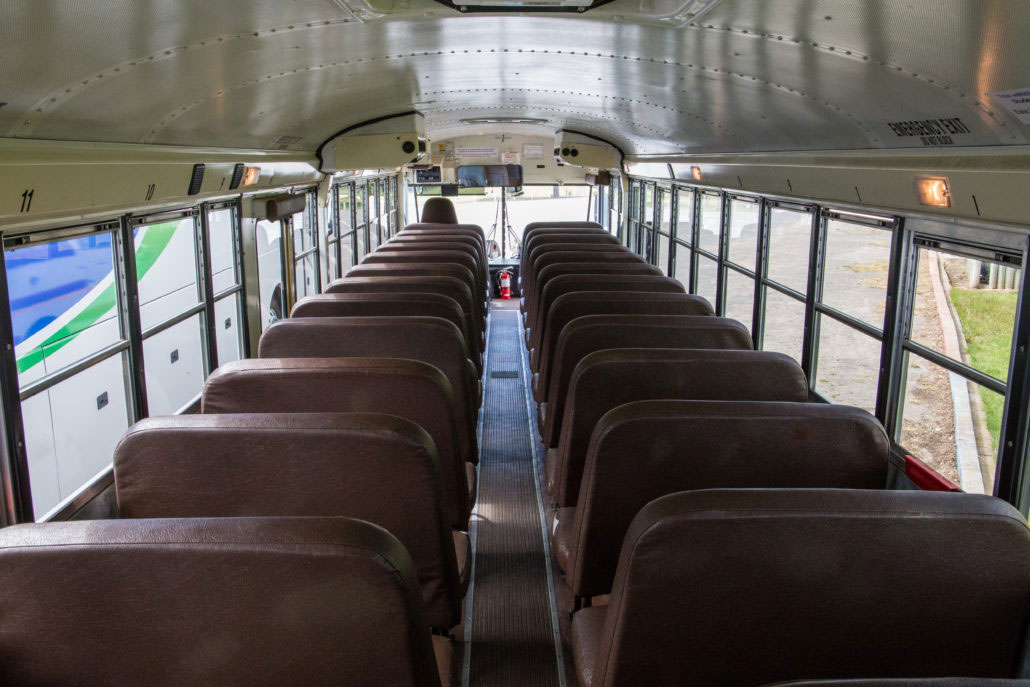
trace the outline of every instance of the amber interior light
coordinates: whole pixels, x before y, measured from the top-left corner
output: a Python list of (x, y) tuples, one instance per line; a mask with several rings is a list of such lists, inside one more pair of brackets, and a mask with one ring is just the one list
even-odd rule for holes
[(940, 207), (952, 207), (951, 196), (947, 177), (914, 177), (913, 182), (913, 187), (917, 200), (921, 205)]

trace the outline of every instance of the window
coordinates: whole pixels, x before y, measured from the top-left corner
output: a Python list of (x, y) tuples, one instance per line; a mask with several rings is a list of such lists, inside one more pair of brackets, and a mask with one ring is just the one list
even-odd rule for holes
[(727, 225), (728, 229), (725, 283), (725, 315), (741, 322), (753, 329), (753, 312), (755, 287), (754, 276), (757, 254), (757, 242), (760, 229), (760, 218), (761, 206), (757, 199), (753, 198), (734, 197), (729, 199), (729, 215)]
[(884, 228), (859, 224), (835, 218), (827, 220), (824, 249), (825, 261), (821, 302), (838, 310), (849, 314), (882, 330), (884, 318), (891, 237), (890, 232)]
[(719, 240), (721, 231), (722, 213), (722, 201), (720, 195), (709, 192), (703, 192), (701, 201), (699, 231), (699, 248), (708, 252), (714, 256), (718, 256), (719, 248)]
[(174, 414), (200, 393), (206, 374), (202, 293), (199, 289), (196, 231), (198, 219), (193, 212), (183, 216), (155, 219), (143, 218), (133, 229), (136, 263), (137, 286), (139, 297), (148, 410), (151, 415)]
[(330, 195), (330, 200), (326, 208), (325, 249), (325, 281), (328, 283), (341, 277), (339, 260), (340, 256), (338, 217), (339, 210), (338, 201), (336, 194), (338, 190), (334, 188)]
[[(4, 251), (25, 437), (33, 510), (39, 520), (110, 465), (114, 447), (131, 421), (126, 378), (128, 344), (119, 312), (115, 269), (114, 234), (117, 224), (83, 228), (83, 236)], [(79, 368), (69, 377), (54, 374), (71, 369)]]
[(697, 283), (696, 294), (703, 297), (707, 300), (714, 306), (716, 302), (717, 278), (718, 267), (715, 261), (703, 255), (699, 255), (697, 266)]
[(655, 263), (667, 276), (670, 272), (672, 217), (672, 192), (667, 189), (659, 189), (659, 208), (660, 216), (655, 235), (656, 240)]
[(243, 342), (244, 329), (241, 325), (243, 296), (238, 247), (239, 236), (237, 214), (238, 210), (235, 205), (226, 206), (222, 205), (207, 209), (208, 238), (212, 276), (212, 290), (214, 298), (213, 321), (218, 365), (242, 358), (244, 353)]
[(353, 201), (354, 197), (354, 186), (349, 182), (338, 186), (337, 193), (338, 207), (337, 220), (339, 224), (339, 259), (340, 263), (339, 272), (341, 278), (356, 263), (355, 252), (356, 248), (355, 244), (356, 240), (354, 229), (354, 221), (353, 217), (354, 209)]
[(674, 272), (673, 276), (689, 291), (692, 256), (693, 234), (693, 205), (694, 193), (691, 189), (679, 188), (675, 190), (676, 206), (676, 221), (674, 229), (673, 253)]
[(817, 363), (816, 370), (810, 382), (819, 392), (834, 402), (860, 407), (872, 413), (875, 409), (879, 375), (881, 345), (878, 340), (829, 316), (821, 314), (817, 317), (819, 329)]
[(305, 210), (294, 214), (288, 221), (291, 227), (293, 242), (294, 284), (294, 301), (321, 292), (319, 264), (317, 223), (317, 211), (314, 193), (308, 193)]
[(906, 351), (898, 439), (904, 447), (966, 491), (991, 494), (1003, 421), (1004, 404), (1015, 325), (1018, 292), (1016, 288), (1018, 267), (965, 257), (939, 250), (916, 239), (914, 299), (903, 345)]
[(285, 306), (283, 288), (282, 253), (282, 225), (279, 221), (261, 220), (257, 224), (258, 269), (259, 281), (259, 295), (262, 330), (266, 329), (270, 324), (284, 316)]
[(801, 364), (803, 358), (803, 345), (811, 236), (814, 212), (802, 207), (787, 207), (771, 203), (768, 210), (767, 260), (765, 265), (764, 294), (764, 323), (760, 348), (790, 355)]

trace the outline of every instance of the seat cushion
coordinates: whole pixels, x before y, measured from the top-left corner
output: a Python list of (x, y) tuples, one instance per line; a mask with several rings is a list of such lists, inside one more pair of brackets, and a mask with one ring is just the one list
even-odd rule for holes
[(590, 687), (601, 646), (602, 633), (607, 612), (607, 606), (583, 608), (573, 616), (571, 628), (571, 641), (575, 666), (580, 687)]

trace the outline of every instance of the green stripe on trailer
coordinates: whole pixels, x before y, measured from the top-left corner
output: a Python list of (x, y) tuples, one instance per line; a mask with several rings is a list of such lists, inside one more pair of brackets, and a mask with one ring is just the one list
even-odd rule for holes
[[(92, 326), (107, 312), (115, 307), (117, 300), (115, 290), (116, 286), (113, 282), (79, 313), (42, 343), (28, 352), (16, 361), (19, 375), (42, 361), (45, 357), (44, 350), (49, 347), (52, 354), (73, 340), (78, 334)], [(178, 221), (154, 225), (149, 227), (136, 251), (137, 280), (141, 280), (152, 267), (171, 240), (178, 225)]]

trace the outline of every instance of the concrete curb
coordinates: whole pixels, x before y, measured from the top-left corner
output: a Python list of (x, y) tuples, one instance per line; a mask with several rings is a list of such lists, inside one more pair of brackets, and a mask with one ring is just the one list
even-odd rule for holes
[[(966, 378), (949, 371), (948, 376), (954, 411), (954, 430), (956, 449), (956, 459), (961, 489), (971, 493), (985, 493), (984, 481), (981, 469), (968, 384)], [(963, 360), (955, 318), (952, 314), (949, 299), (942, 281), (943, 277), (938, 260), (938, 255), (934, 254), (928, 265), (936, 304), (936, 308), (943, 335), (945, 354), (956, 360)]]

